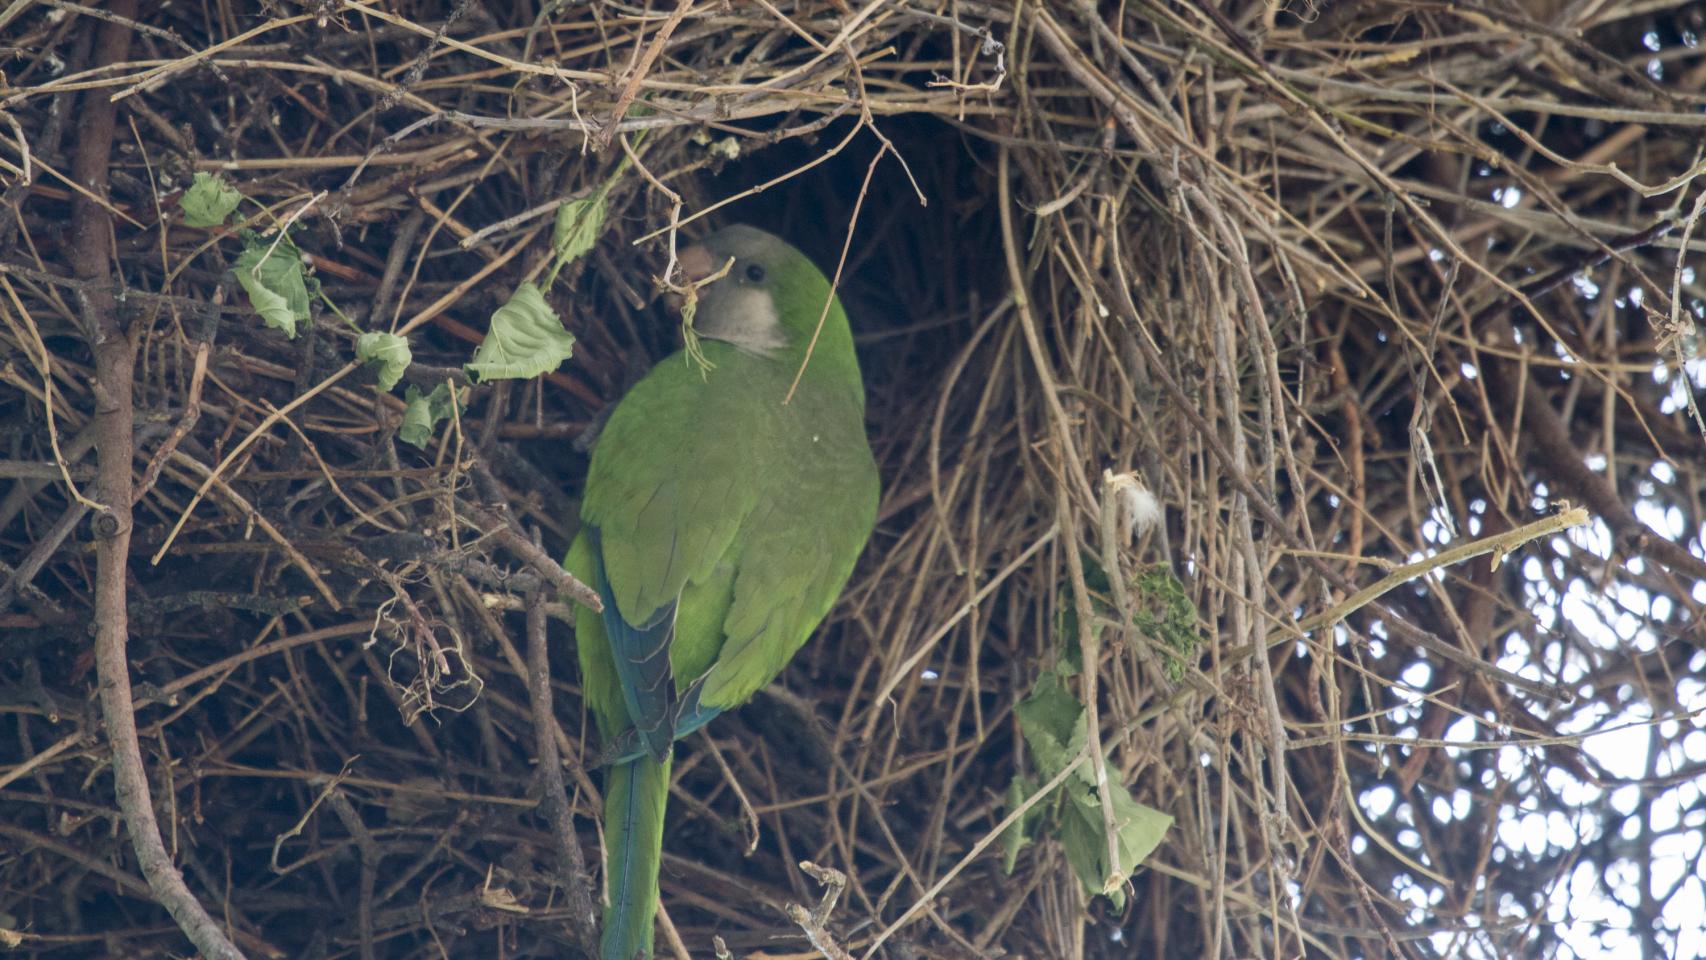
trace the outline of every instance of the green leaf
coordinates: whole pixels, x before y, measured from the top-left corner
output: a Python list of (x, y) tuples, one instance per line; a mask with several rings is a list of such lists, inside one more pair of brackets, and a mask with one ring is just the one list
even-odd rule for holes
[[(1103, 892), (1103, 883), (1107, 873), (1105, 842), (1099, 816), (1099, 803), (1094, 796), (1094, 787), (1090, 788), (1089, 803), (1098, 816), (1094, 822), (1086, 818), (1084, 786), (1079, 784), (1063, 808), (1062, 819), (1058, 826), (1058, 836), (1064, 850), (1068, 864), (1085, 889), (1087, 895), (1092, 897)], [(1123, 908), (1123, 889), (1110, 896), (1116, 908)]]
[(1050, 780), (1076, 758), (1087, 736), (1083, 705), (1066, 689), (1059, 675), (1053, 671), (1045, 671), (1037, 681), (1030, 696), (1016, 706), (1015, 711), (1024, 738), (1042, 780)]
[(247, 293), (253, 306), (268, 326), (284, 331), (288, 337), (295, 338), (297, 323), (308, 322), (310, 293), (299, 250), (288, 238), (281, 239), (275, 244), (266, 238), (248, 237), (246, 247), (233, 268), (238, 281)]
[[(1123, 881), (1156, 849), (1173, 821), (1171, 816), (1137, 802), (1123, 786), (1111, 784), (1112, 820), (1122, 873), (1113, 884), (1106, 884), (1112, 873), (1102, 807), (1094, 779), (1094, 768), (1086, 762), (1060, 788), (1067, 800), (1061, 805), (1054, 796), (1041, 801), (1001, 836), (1008, 872), (1023, 846), (1044, 831), (1043, 811), (1059, 810), (1051, 832), (1061, 841), (1070, 866), (1089, 894), (1105, 894), (1121, 909), (1124, 904)], [(1048, 670), (1039, 677), (1030, 695), (1014, 710), (1040, 780), (1051, 780), (1079, 756), (1088, 737), (1087, 710), (1068, 688), (1059, 672)], [(1008, 810), (1015, 808), (1037, 789), (1035, 782), (1016, 776), (1007, 793)]]
[(571, 357), (575, 340), (546, 302), (538, 287), (530, 282), (521, 285), (506, 303), (492, 314), (488, 334), (464, 370), (478, 383), (495, 379), (528, 379), (556, 369), (563, 361)]
[(357, 339), (356, 350), (357, 358), (364, 363), (374, 367), (379, 388), (388, 393), (399, 381), (413, 358), (407, 339), (395, 334), (380, 332), (366, 332)]
[(241, 203), (244, 195), (219, 176), (205, 172), (196, 172), (191, 186), (180, 196), (179, 204), (184, 214), (184, 223), (192, 227), (210, 227), (224, 224), (227, 218)]
[(431, 394), (423, 395), (413, 383), (407, 387), (405, 394), (406, 405), (398, 435), (400, 439), (423, 450), (430, 441), (434, 428), (438, 422), (451, 416), (453, 399), (451, 392), (446, 384), (440, 383)]
[[(1069, 864), (1089, 895), (1102, 894), (1109, 897), (1116, 909), (1124, 909), (1123, 883), (1158, 846), (1175, 818), (1138, 802), (1122, 787), (1114, 785), (1110, 792), (1114, 815), (1113, 825), (1122, 871), (1120, 877), (1112, 878), (1101, 804), (1094, 785), (1069, 784), (1060, 827), (1060, 836)], [(1113, 885), (1103, 888), (1108, 879), (1115, 879)]]
[(553, 228), (552, 246), (556, 256), (552, 276), (563, 266), (584, 255), (594, 247), (608, 214), (607, 185), (588, 197), (566, 201), (558, 207)]
[[(1040, 826), (1054, 806), (1053, 798), (1044, 798), (1033, 805), (1003, 832), (1000, 841), (1003, 851), (1003, 871), (1010, 876), (1016, 866), (1018, 854), (1034, 839)], [(1019, 773), (1010, 782), (1006, 796), (1006, 810), (1010, 811), (1018, 808), (1041, 787), (1035, 779)]]
[(547, 290), (553, 285), (560, 270), (592, 249), (602, 231), (608, 215), (608, 197), (611, 189), (624, 173), (629, 162), (625, 155), (609, 177), (591, 195), (565, 201), (557, 209), (554, 221), (552, 243), (554, 259), (544, 281)]
[(1110, 791), (1122, 865), (1130, 872), (1142, 865), (1161, 843), (1175, 819), (1172, 815), (1138, 802), (1125, 789), (1117, 788)]

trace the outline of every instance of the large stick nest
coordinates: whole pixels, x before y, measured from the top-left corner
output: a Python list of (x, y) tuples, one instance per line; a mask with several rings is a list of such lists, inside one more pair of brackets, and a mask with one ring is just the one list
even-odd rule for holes
[[(662, 955), (862, 956), (1489, 956), (1641, 943), (1655, 953), (1688, 954), (1701, 900), (1702, 512), (1694, 251), (1706, 77), (1689, 4), (1568, 2), (1266, 4), (792, 0), (631, 4), (168, 4), (144, 14), (47, 1), (8, 7), (0, 118), (0, 483), (0, 938), (26, 956), (170, 956), (317, 957), (567, 956), (585, 942), (599, 878), (597, 745), (579, 699), (560, 558), (599, 414), (680, 340), (659, 289), (678, 245), (723, 222), (749, 221), (795, 241), (839, 280), (860, 344), (884, 494), (877, 532), (832, 618), (769, 691), (679, 747), (662, 879)], [(547, 295), (578, 341), (574, 357), (544, 378), (470, 385), (460, 370), (499, 303), (550, 264), (554, 205), (609, 185), (607, 223)], [(999, 827), (1064, 762), (1088, 808), (1122, 793), (1175, 819), (1160, 845), (1110, 899), (1088, 889), (1060, 837), (1072, 803), (1040, 798), (1008, 871)], [(328, 302), (294, 339), (260, 321), (232, 270), (243, 243), (232, 228), (187, 226), (177, 200), (202, 171), (240, 190), (248, 228), (290, 234)], [(420, 449), (397, 439), (405, 402), (353, 359), (360, 331), (401, 332), (414, 352), (405, 385), (466, 389), (466, 405)], [(1051, 757), (1019, 721), (1039, 681), (1091, 706), (1088, 745)], [(846, 873), (833, 910), (800, 860)], [(1161, 516), (1130, 534), (1126, 516), (1150, 494)]]

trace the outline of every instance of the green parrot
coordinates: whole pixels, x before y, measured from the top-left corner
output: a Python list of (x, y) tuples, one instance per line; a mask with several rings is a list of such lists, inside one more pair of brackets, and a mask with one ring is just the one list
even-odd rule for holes
[(564, 562), (568, 570), (600, 592), (604, 612), (579, 611), (575, 631), (586, 701), (599, 727), (607, 760), (604, 802), (607, 904), (601, 951), (603, 960), (651, 958), (672, 744), (725, 710), (738, 706), (777, 676), (829, 611), (849, 577), (875, 523), (880, 481), (864, 428), (864, 391), (847, 318), (824, 276), (804, 254), (768, 232), (734, 225), (679, 254), (684, 271), (694, 280), (729, 271), (698, 291), (694, 325), (708, 369), (679, 353), (658, 364), (614, 408), (593, 450), (581, 511), (582, 527)]

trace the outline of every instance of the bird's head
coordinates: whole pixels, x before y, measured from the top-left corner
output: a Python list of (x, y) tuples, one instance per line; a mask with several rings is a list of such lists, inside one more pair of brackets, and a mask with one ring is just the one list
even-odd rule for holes
[[(736, 225), (722, 229), (679, 253), (679, 262), (690, 280), (698, 281), (729, 268), (722, 277), (700, 288), (693, 327), (700, 336), (725, 341), (744, 351), (766, 355), (799, 350), (812, 339), (830, 292), (828, 281), (812, 261), (792, 245), (771, 234), (750, 226)], [(847, 320), (837, 304), (824, 320), (826, 331), (836, 324), (845, 332)]]

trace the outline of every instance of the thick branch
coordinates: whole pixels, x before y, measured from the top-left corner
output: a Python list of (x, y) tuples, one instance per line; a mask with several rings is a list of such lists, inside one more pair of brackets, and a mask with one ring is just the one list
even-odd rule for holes
[[(118, 314), (109, 259), (113, 224), (106, 208), (81, 194), (74, 202), (71, 258), (75, 275), (88, 284), (77, 291), (83, 327), (95, 355), (95, 430), (98, 461), (97, 490), (105, 511), (95, 518), (97, 568), (95, 589), (96, 655), (101, 706), (112, 751), (116, 798), (149, 888), (204, 956), (221, 960), (241, 960), (243, 955), (190, 891), (165, 848), (155, 816), (137, 734), (126, 652), (128, 634), (126, 576), (132, 520), (133, 406), (132, 390), (135, 349)], [(114, 137), (116, 107), (100, 90), (85, 94), (73, 174), (92, 196), (104, 196), (108, 180), (108, 160)], [(97, 67), (123, 62), (128, 53), (131, 29), (115, 21), (103, 24), (93, 59)], [(119, 18), (134, 18), (135, 0), (115, 0), (111, 10)]]

